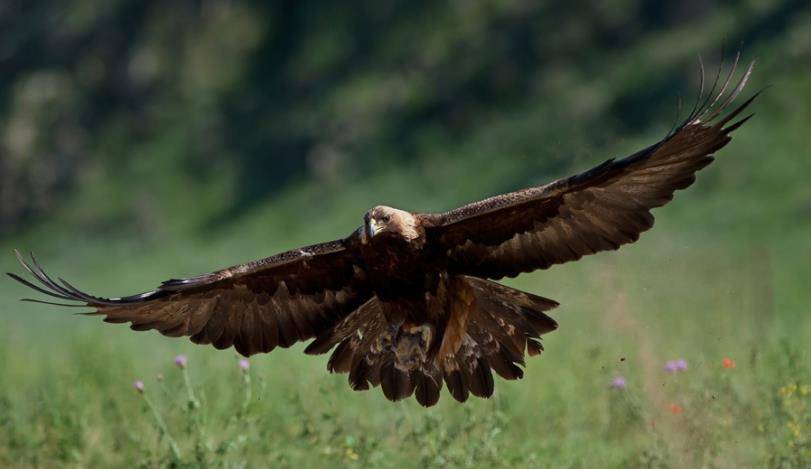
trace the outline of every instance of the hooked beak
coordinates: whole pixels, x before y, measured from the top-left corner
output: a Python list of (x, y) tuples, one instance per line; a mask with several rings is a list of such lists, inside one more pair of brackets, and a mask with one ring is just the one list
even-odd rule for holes
[(366, 225), (366, 233), (367, 237), (371, 239), (372, 238), (379, 232), (379, 227), (377, 224), (376, 220), (372, 219), (370, 219)]

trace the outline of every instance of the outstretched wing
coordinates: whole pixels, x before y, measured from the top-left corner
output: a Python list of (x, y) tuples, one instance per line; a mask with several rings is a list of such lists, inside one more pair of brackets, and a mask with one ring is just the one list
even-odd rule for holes
[(727, 93), (738, 58), (718, 93), (714, 93), (719, 79), (707, 96), (703, 97), (703, 67), (702, 86), (696, 106), (686, 120), (661, 141), (630, 156), (617, 160), (612, 159), (586, 172), (545, 185), (501, 195), (467, 205), (445, 213), (420, 215), (431, 242), (448, 254), (449, 268), (451, 272), (495, 279), (546, 268), (604, 250), (614, 250), (625, 244), (636, 241), (641, 233), (652, 227), (654, 218), (650, 210), (668, 203), (676, 190), (686, 188), (694, 182), (696, 172), (713, 161), (713, 154), (732, 140), (730, 134), (752, 116), (731, 123), (754, 99), (757, 94), (727, 114), (727, 109), (743, 89), (751, 73), (752, 63), (736, 85)]
[(79, 303), (62, 305), (94, 307), (97, 311), (85, 314), (104, 315), (107, 323), (130, 323), (133, 330), (156, 330), (165, 335), (174, 337), (189, 336), (194, 343), (213, 344), (218, 350), (233, 346), (244, 356), (273, 350), (277, 346), (286, 347), (321, 334), (367, 300), (371, 295), (364, 270), (356, 263), (355, 248), (356, 234), (345, 239), (315, 245), (281, 253), (271, 257), (192, 278), (165, 281), (154, 291), (121, 298), (101, 298), (84, 293), (60, 278), (57, 282), (45, 273), (32, 256), (28, 263), (17, 253), (18, 260), (40, 285), (35, 284), (13, 273), (7, 275), (31, 288), (60, 300)]

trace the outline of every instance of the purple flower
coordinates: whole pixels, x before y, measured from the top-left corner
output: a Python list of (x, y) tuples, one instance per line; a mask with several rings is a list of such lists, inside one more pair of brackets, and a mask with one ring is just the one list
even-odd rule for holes
[(248, 371), (250, 367), (250, 363), (248, 359), (244, 358), (242, 358), (241, 360), (240, 358), (238, 365), (240, 369), (244, 372)]
[(686, 359), (679, 359), (677, 360), (670, 360), (666, 362), (665, 366), (665, 370), (669, 373), (675, 373), (687, 370), (688, 366)]
[(175, 364), (182, 369), (185, 369), (187, 365), (187, 356), (182, 354), (181, 355), (177, 355), (174, 360)]
[(135, 390), (139, 393), (143, 393), (145, 388), (143, 381), (139, 380), (137, 380), (133, 382), (133, 386)]
[(625, 378), (618, 376), (612, 380), (611, 384), (611, 388), (616, 389), (625, 389), (627, 384)]

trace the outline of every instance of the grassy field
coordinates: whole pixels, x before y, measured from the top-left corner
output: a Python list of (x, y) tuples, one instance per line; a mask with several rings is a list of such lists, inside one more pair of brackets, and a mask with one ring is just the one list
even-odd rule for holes
[[(636, 245), (508, 282), (518, 287), (555, 298), (563, 304), (554, 314), (562, 328), (547, 337), (545, 355), (529, 361), (524, 381), (497, 383), (495, 397), (459, 405), (446, 394), (437, 407), (425, 410), (412, 401), (392, 404), (377, 390), (360, 394), (349, 390), (344, 377), (325, 373), (325, 357), (304, 357), (301, 346), (251, 358), (249, 372), (241, 372), (234, 351), (218, 352), (150, 333), (137, 334), (65, 311), (13, 302), (24, 291), (4, 281), (0, 335), (0, 463), (4, 466), (53, 465), (81, 466), (172, 465), (331, 467), (338, 463), (361, 467), (439, 466), (690, 467), (801, 467), (809, 461), (810, 384), (808, 345), (811, 341), (808, 280), (811, 257), (807, 206), (757, 206), (769, 192), (739, 194), (733, 206), (726, 200), (743, 186), (771, 185), (768, 160), (759, 152), (793, 133), (789, 116), (783, 135), (768, 132), (775, 124), (756, 119), (692, 191), (658, 213), (657, 227)], [(69, 246), (56, 242), (46, 245), (40, 255), (54, 272), (71, 274), (78, 284), (107, 294), (147, 287), (159, 278), (205, 270), (287, 247), (348, 231), (350, 219), (337, 218), (291, 234), (287, 243), (269, 242), (246, 221), (236, 249), (228, 232), (221, 239), (181, 243), (141, 255), (136, 245), (112, 240), (102, 253), (92, 238)], [(667, 373), (665, 361), (682, 357), (689, 365), (685, 372)], [(188, 354), (188, 368), (182, 371), (172, 361), (177, 354)], [(60, 234), (43, 232), (26, 239), (26, 246), (40, 247), (38, 238)], [(789, 189), (807, 205), (808, 191), (798, 185)], [(610, 387), (616, 376), (627, 380), (624, 390)], [(146, 383), (143, 395), (132, 387), (138, 378)], [(292, 193), (280, 206), (309, 196)], [(797, 160), (809, 175), (807, 154)], [(9, 254), (2, 265), (17, 271)]]
[[(233, 350), (219, 351), (151, 333), (137, 333), (65, 310), (15, 302), (29, 292), (9, 281), (0, 282), (0, 467), (220, 466), (225, 467), (647, 467), (808, 467), (811, 456), (811, 246), (811, 141), (809, 137), (811, 77), (807, 64), (787, 73), (788, 66), (766, 56), (752, 87), (774, 84), (756, 105), (757, 115), (688, 191), (678, 194), (675, 203), (657, 211), (657, 226), (639, 242), (620, 250), (507, 281), (510, 285), (556, 299), (562, 304), (554, 313), (561, 329), (545, 337), (545, 354), (529, 360), (523, 381), (497, 381), (494, 398), (458, 404), (445, 392), (436, 408), (423, 409), (413, 401), (389, 403), (378, 389), (359, 394), (350, 390), (345, 376), (326, 373), (326, 357), (303, 356), (303, 345), (252, 358), (246, 372)], [(504, 189), (511, 176), (500, 169), (519, 167), (522, 160), (452, 157), (437, 163), (428, 157), (413, 164), (381, 169), (361, 187), (304, 184), (285, 191), (237, 221), (208, 236), (191, 236), (182, 223), (169, 220), (150, 231), (117, 237), (92, 236), (68, 210), (16, 237), (0, 241), (2, 270), (19, 272), (10, 249), (34, 249), (47, 269), (86, 289), (107, 296), (150, 289), (158, 280), (203, 272), (297, 246), (345, 235), (358, 225), (362, 212), (379, 201), (408, 208), (438, 209)], [(584, 150), (589, 165), (639, 147), (659, 136), (651, 133)], [(665, 370), (667, 360), (685, 359), (688, 369), (674, 373)], [(88, 191), (82, 204), (101, 204), (103, 197)], [(218, 187), (196, 201), (216, 203)], [(189, 357), (183, 370), (173, 362), (178, 354)], [(144, 382), (143, 394), (132, 387), (136, 379)], [(564, 173), (538, 175), (538, 182)], [(611, 384), (623, 377), (624, 387)]]
[[(498, 382), (495, 398), (458, 405), (446, 395), (437, 407), (425, 411), (414, 402), (390, 404), (378, 390), (361, 394), (350, 391), (344, 377), (325, 374), (325, 359), (302, 356), (301, 347), (251, 359), (248, 373), (241, 372), (236, 355), (100, 324), (96, 321), (26, 306), (9, 306), (4, 318), (0, 407), (0, 461), (5, 465), (144, 465), (254, 465), (331, 467), (334, 463), (383, 466), (556, 466), (729, 467), (752, 466), (802, 467), (808, 459), (809, 390), (808, 345), (811, 336), (802, 303), (807, 292), (781, 289), (775, 270), (781, 267), (766, 251), (713, 241), (674, 237), (661, 231), (620, 255), (610, 254), (514, 282), (518, 287), (553, 295), (564, 303), (556, 315), (563, 327), (546, 340), (547, 353), (529, 362), (524, 381)], [(673, 374), (664, 371), (666, 359), (686, 358), (688, 370)], [(188, 367), (183, 371), (172, 362), (175, 354), (188, 354)], [(144, 379), (146, 390), (142, 396), (131, 387), (135, 379)], [(610, 388), (613, 378), (625, 377), (626, 389)], [(153, 411), (158, 412), (166, 427), (157, 426)], [(176, 441), (178, 454), (171, 452), (170, 441)], [(724, 358), (732, 359), (734, 367), (724, 367)]]

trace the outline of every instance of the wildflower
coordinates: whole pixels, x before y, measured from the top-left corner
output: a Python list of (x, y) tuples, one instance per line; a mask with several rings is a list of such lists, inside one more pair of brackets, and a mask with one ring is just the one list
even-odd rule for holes
[(186, 368), (187, 364), (187, 356), (182, 354), (175, 356), (174, 362), (179, 368), (184, 369)]
[(240, 358), (238, 365), (242, 372), (246, 372), (248, 371), (250, 367), (250, 363), (248, 359), (242, 358), (241, 360)]
[(625, 389), (627, 385), (625, 378), (618, 376), (612, 380), (611, 384), (611, 388), (616, 389)]
[(683, 407), (677, 404), (671, 404), (669, 409), (671, 413), (675, 415), (679, 415), (683, 413)]
[(156, 380), (159, 382), (162, 382), (164, 379), (164, 375), (162, 373), (158, 373), (156, 376)]
[(143, 393), (145, 388), (143, 381), (139, 380), (137, 380), (133, 382), (133, 386), (135, 390), (139, 393)]
[(688, 368), (687, 361), (684, 359), (680, 359), (676, 360), (670, 360), (666, 362), (665, 366), (665, 370), (669, 373), (675, 373), (679, 372), (684, 371)]
[(724, 357), (722, 361), (722, 366), (725, 368), (730, 369), (735, 367), (735, 363), (731, 358), (727, 357)]

